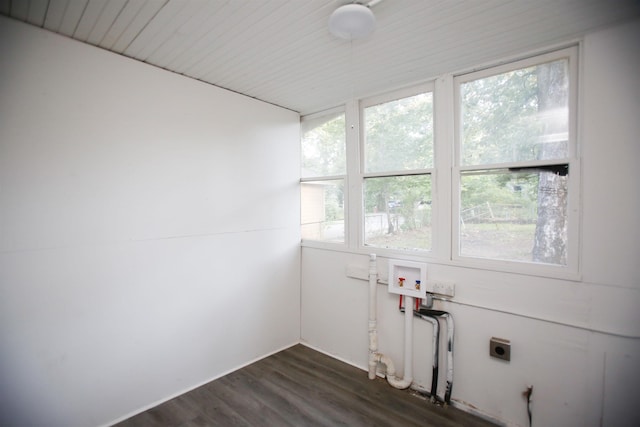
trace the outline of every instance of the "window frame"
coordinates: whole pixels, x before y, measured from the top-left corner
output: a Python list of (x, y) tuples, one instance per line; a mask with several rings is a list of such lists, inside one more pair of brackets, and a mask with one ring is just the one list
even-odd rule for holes
[[(332, 248), (339, 247), (346, 248), (348, 244), (349, 224), (348, 226), (349, 216), (348, 208), (349, 204), (349, 195), (348, 186), (349, 180), (348, 175), (348, 157), (347, 152), (348, 148), (347, 133), (347, 129), (345, 129), (345, 167), (344, 174), (334, 175), (302, 176), (301, 172), (299, 193), (302, 195), (302, 185), (305, 183), (313, 183), (325, 181), (330, 181), (343, 180), (344, 184), (343, 198), (343, 214), (344, 218), (343, 223), (344, 231), (343, 233), (344, 237), (342, 242), (337, 241), (310, 239), (301, 236), (301, 243), (305, 246), (313, 246), (323, 248)], [(324, 116), (330, 116), (336, 114), (344, 114), (345, 118), (345, 123), (347, 123), (347, 113), (344, 105), (333, 108), (301, 117), (300, 140), (302, 144), (302, 123), (305, 121), (315, 120)], [(302, 227), (302, 203), (300, 206), (300, 227)], [(302, 152), (301, 154), (301, 164), (302, 162)]]
[[(579, 272), (580, 186), (580, 164), (577, 147), (578, 87), (578, 46), (572, 46), (537, 55), (453, 76), (454, 132), (453, 157), (451, 179), (452, 188), (451, 243), (451, 262), (457, 265), (526, 274), (575, 279)], [(461, 177), (464, 172), (542, 166), (561, 165), (569, 165), (567, 212), (567, 265), (557, 265), (523, 261), (473, 257), (460, 254)], [(472, 165), (463, 165), (461, 155), (462, 114), (461, 95), (461, 85), (468, 82), (546, 63), (567, 58), (569, 83), (568, 98), (568, 150), (566, 158), (546, 160), (534, 160), (499, 163), (487, 163)]]
[[(432, 264), (568, 280), (580, 280), (581, 239), (581, 163), (579, 149), (580, 132), (579, 116), (581, 43), (576, 42), (557, 46), (549, 49), (518, 56), (457, 72), (449, 72), (429, 81), (366, 98), (349, 100), (339, 107), (304, 116), (302, 120), (337, 111), (345, 112), (346, 162), (346, 175), (328, 177), (324, 179), (344, 178), (345, 239), (342, 243), (303, 239), (300, 246), (363, 255), (374, 252), (380, 256), (398, 258)], [(460, 135), (460, 82), (475, 80), (484, 74), (488, 76), (555, 60), (569, 57), (569, 136), (567, 157), (562, 159), (522, 162), (517, 166), (546, 166), (554, 164), (569, 164), (568, 198), (567, 265), (555, 265), (531, 262), (459, 256), (460, 173), (477, 166), (461, 166), (459, 139)], [(424, 172), (431, 175), (432, 217), (432, 244), (430, 250), (414, 251), (365, 245), (365, 215), (363, 191), (365, 178), (383, 176), (397, 176), (396, 172), (364, 172), (364, 108), (418, 94), (427, 91), (433, 95), (433, 168), (397, 172), (408, 175)], [(498, 170), (510, 164), (489, 165)], [(319, 181), (320, 176), (300, 180)], [(483, 165), (480, 169), (486, 169), (488, 165)]]
[[(358, 163), (358, 169), (359, 173), (356, 179), (359, 184), (358, 192), (360, 197), (359, 206), (360, 210), (358, 219), (359, 223), (358, 230), (358, 249), (368, 252), (374, 251), (378, 254), (396, 256), (400, 254), (404, 256), (423, 258), (433, 252), (435, 237), (435, 228), (433, 224), (438, 204), (435, 197), (436, 149), (436, 137), (437, 131), (435, 115), (436, 101), (435, 82), (428, 82), (362, 99), (358, 104), (358, 120), (361, 130), (359, 134), (358, 145), (359, 152)], [(364, 112), (366, 108), (415, 96), (424, 93), (431, 93), (433, 110), (433, 139), (432, 143), (433, 149), (433, 165), (429, 168), (366, 172), (365, 146), (366, 142)], [(365, 180), (371, 178), (410, 176), (421, 176), (428, 175), (432, 184), (430, 189), (432, 216), (431, 226), (432, 230), (432, 243), (430, 249), (418, 249), (412, 250), (389, 247), (379, 247), (366, 244), (365, 219), (366, 211), (364, 205), (364, 196)]]

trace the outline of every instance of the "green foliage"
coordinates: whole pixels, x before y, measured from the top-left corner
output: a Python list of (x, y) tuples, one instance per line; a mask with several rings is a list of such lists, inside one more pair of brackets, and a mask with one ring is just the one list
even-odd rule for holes
[(488, 202), (493, 203), (512, 204), (523, 203), (530, 204), (535, 203), (537, 196), (537, 174), (513, 173), (485, 174), (477, 174), (467, 173), (462, 176), (461, 181), (461, 199), (463, 208), (472, 206)]
[[(364, 155), (366, 172), (398, 172), (433, 168), (433, 93), (424, 93), (413, 96), (368, 107), (364, 111)], [(430, 234), (431, 206), (431, 178), (429, 174), (419, 174), (366, 178), (364, 185), (364, 200), (365, 212), (369, 214), (379, 213), (379, 218), (387, 224), (382, 228), (372, 229), (365, 226), (366, 239), (367, 244), (406, 249), (429, 249), (431, 244)]]
[(369, 107), (364, 110), (365, 136), (365, 168), (366, 172), (399, 171), (429, 168), (433, 166), (433, 98), (431, 93), (426, 93)]
[[(543, 153), (549, 135), (566, 133), (568, 120), (567, 111), (568, 76), (566, 71), (567, 61), (561, 60), (467, 82), (461, 85), (462, 129), (461, 148), (462, 152), (461, 159), (463, 165), (474, 165), (512, 162), (550, 158)], [(551, 158), (564, 157), (565, 152), (558, 152)], [(549, 97), (553, 98), (553, 102), (549, 102)]]
[(328, 186), (325, 190), (325, 211), (326, 221), (344, 220), (344, 181), (330, 181), (336, 185)]
[(400, 176), (369, 178), (365, 179), (364, 191), (367, 216), (377, 218), (379, 222), (372, 224), (365, 224), (365, 242), (369, 245), (415, 250), (431, 249), (431, 206), (430, 202), (431, 186), (431, 175), (410, 175), (408, 176)]
[(334, 117), (330, 116), (329, 119), (319, 125), (311, 124), (310, 129), (303, 131), (301, 144), (302, 148), (302, 175), (305, 177), (314, 177), (344, 175), (346, 171), (345, 140), (346, 126), (344, 112)]
[[(461, 208), (463, 212), (463, 221), (465, 217), (465, 211), (481, 206), (492, 210), (493, 218), (508, 219), (520, 221), (532, 221), (535, 217), (537, 197), (537, 187), (538, 175), (534, 173), (522, 173), (478, 174), (466, 173), (461, 178)], [(504, 211), (508, 206), (508, 212)]]
[(462, 136), (461, 143), (463, 164), (486, 164), (508, 162), (528, 159), (532, 158), (532, 149), (536, 144), (536, 137), (539, 132), (534, 129), (536, 123), (532, 118), (538, 112), (536, 68), (532, 67), (472, 81), (461, 85), (462, 119)]
[[(465, 225), (461, 238), (461, 247), (464, 254), (495, 258), (527, 260), (565, 265), (565, 244), (566, 192), (550, 172), (532, 171), (528, 173), (518, 173), (503, 169), (490, 169), (491, 164), (508, 163), (549, 159), (564, 159), (568, 154), (568, 61), (564, 59), (471, 81), (461, 85), (462, 124), (461, 147), (461, 165), (476, 165), (488, 169), (463, 173), (461, 177), (461, 219)], [(535, 224), (535, 232), (524, 238), (511, 239), (518, 233), (497, 233), (506, 222)], [(498, 227), (490, 234), (476, 226), (484, 222)], [(486, 240), (482, 248), (469, 249), (469, 245)]]

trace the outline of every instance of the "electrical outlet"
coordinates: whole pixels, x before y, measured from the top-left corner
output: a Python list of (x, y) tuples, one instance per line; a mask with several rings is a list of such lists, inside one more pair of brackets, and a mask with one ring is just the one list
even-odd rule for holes
[(509, 340), (493, 337), (490, 340), (489, 352), (491, 357), (501, 359), (506, 361), (510, 361), (511, 347)]

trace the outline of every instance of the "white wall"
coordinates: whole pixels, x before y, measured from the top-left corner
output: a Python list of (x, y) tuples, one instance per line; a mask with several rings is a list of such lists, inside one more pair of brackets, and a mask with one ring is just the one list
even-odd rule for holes
[[(438, 307), (453, 313), (456, 327), (453, 399), (460, 406), (477, 410), (508, 425), (528, 426), (526, 402), (522, 395), (527, 385), (533, 385), (533, 426), (640, 426), (640, 390), (640, 230), (636, 225), (640, 208), (640, 195), (637, 163), (640, 156), (640, 87), (638, 83), (640, 22), (589, 34), (584, 40), (581, 62), (580, 145), (582, 152), (582, 278), (578, 281), (557, 280), (457, 267), (442, 262), (428, 264), (429, 278), (456, 282), (456, 295), (453, 303), (440, 303)], [(302, 254), (302, 341), (312, 346), (363, 368), (367, 366), (367, 281), (346, 277), (347, 266), (368, 267), (368, 256), (304, 247)], [(402, 372), (403, 316), (397, 311), (397, 300), (380, 287), (378, 309), (380, 351), (391, 356)], [(429, 390), (431, 377), (431, 326), (415, 319), (414, 336), (414, 376), (419, 385)], [(488, 356), (489, 339), (493, 336), (510, 339), (512, 343), (512, 360), (508, 363)], [(386, 259), (378, 258), (379, 271), (386, 275)]]
[(0, 425), (95, 426), (109, 423), (299, 341), (299, 117), (295, 113), (191, 80), (0, 17)]

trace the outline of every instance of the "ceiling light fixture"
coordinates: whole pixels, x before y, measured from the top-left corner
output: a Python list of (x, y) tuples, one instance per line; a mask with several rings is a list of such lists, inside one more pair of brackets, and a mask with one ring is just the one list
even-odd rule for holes
[(373, 31), (375, 27), (375, 18), (373, 13), (368, 6), (360, 4), (347, 4), (336, 9), (331, 15), (328, 23), (331, 34), (343, 39), (351, 40), (363, 38), (369, 36)]

